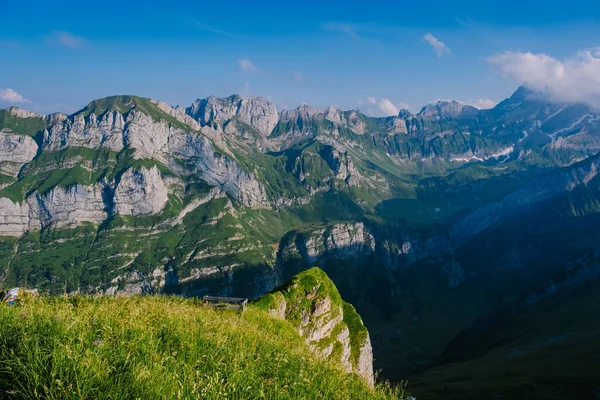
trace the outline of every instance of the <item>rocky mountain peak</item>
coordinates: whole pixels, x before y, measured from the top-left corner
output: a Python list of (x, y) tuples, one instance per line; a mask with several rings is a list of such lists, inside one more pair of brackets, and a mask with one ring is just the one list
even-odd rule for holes
[(13, 106), (6, 109), (7, 113), (12, 116), (14, 117), (21, 118), (37, 118), (41, 119), (46, 117), (44, 115), (40, 114), (16, 107)]
[(275, 104), (259, 97), (251, 97), (243, 98), (238, 95), (234, 95), (224, 98), (220, 98), (212, 96), (204, 99), (198, 99), (186, 110), (187, 114), (203, 126), (207, 125), (221, 128), (230, 121), (235, 118), (257, 130), (262, 136), (268, 136), (277, 124), (279, 117)]
[(332, 106), (330, 106), (326, 109), (325, 113), (325, 117), (330, 121), (336, 124), (341, 125), (342, 123), (342, 114), (340, 110)]
[(90, 102), (85, 108), (75, 114), (82, 114), (85, 116), (92, 114), (99, 116), (111, 111), (116, 111), (122, 114), (126, 113), (134, 109), (141, 103), (146, 102), (150, 102), (150, 99), (144, 99), (138, 96), (126, 95), (116, 95), (107, 97)]
[(419, 112), (419, 116), (426, 118), (453, 118), (469, 112), (471, 114), (479, 112), (475, 107), (465, 104), (455, 100), (448, 101), (446, 100), (441, 100), (437, 102), (427, 105)]
[(314, 108), (305, 103), (293, 110), (282, 110), (280, 117), (283, 120), (289, 120), (301, 118), (310, 118), (316, 115), (320, 114), (324, 114), (324, 110), (320, 109)]

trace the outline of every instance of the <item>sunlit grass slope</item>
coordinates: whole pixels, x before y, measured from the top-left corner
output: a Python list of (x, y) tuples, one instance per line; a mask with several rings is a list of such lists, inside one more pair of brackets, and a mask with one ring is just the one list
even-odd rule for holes
[(0, 305), (0, 398), (13, 399), (45, 398), (50, 399), (375, 399), (403, 398), (401, 390), (379, 384), (373, 390), (359, 376), (346, 373), (332, 364), (316, 358), (289, 322), (274, 319), (252, 305), (244, 312), (215, 310), (204, 306), (200, 301), (173, 297), (157, 297), (101, 298), (79, 297), (63, 298), (42, 297), (25, 299), (15, 306)]

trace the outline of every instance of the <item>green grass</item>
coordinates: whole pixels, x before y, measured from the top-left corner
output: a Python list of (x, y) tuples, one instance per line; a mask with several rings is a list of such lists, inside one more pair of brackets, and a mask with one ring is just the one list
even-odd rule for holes
[(35, 137), (37, 133), (45, 129), (47, 124), (43, 118), (19, 118), (12, 115), (5, 109), (0, 109), (0, 129), (7, 128), (13, 132), (30, 136)]
[(252, 306), (244, 313), (212, 309), (195, 300), (169, 297), (94, 298), (77, 296), (69, 298), (27, 298), (13, 307), (0, 305), (0, 390), (6, 399), (44, 398), (49, 399), (179, 399), (396, 399), (405, 397), (402, 388), (393, 388), (387, 384), (379, 384), (372, 390), (358, 376), (346, 373), (329, 362), (315, 358), (290, 323), (271, 318), (264, 312)]
[(16, 179), (11, 176), (5, 175), (1, 173), (0, 174), (0, 187), (3, 186), (7, 186), (15, 182)]

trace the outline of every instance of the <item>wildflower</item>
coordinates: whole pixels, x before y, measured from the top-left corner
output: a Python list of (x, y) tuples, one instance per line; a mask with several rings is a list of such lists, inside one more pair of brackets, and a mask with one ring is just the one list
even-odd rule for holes
[(20, 314), (20, 318), (26, 318), (27, 316), (26, 312), (24, 311)]
[(103, 342), (104, 341), (98, 339), (96, 340), (92, 343), (96, 346), (100, 346)]

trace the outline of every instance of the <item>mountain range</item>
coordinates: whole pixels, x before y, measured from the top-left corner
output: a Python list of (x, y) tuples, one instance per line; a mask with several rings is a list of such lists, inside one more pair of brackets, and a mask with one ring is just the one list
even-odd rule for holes
[[(386, 377), (399, 380), (414, 374), (415, 392), (448, 399), (446, 390), (469, 391), (459, 386), (438, 390), (422, 382), (439, 380), (451, 363), (472, 363), (500, 346), (510, 346), (522, 358), (563, 343), (559, 339), (535, 348), (535, 344), (560, 336), (572, 341), (586, 333), (577, 327), (555, 326), (526, 339), (534, 344), (521, 343), (507, 332), (528, 323), (524, 315), (538, 306), (537, 319), (549, 312), (538, 305), (583, 285), (597, 285), (600, 202), (600, 111), (586, 105), (554, 102), (522, 86), (512, 96), (486, 111), (451, 100), (428, 104), (417, 115), (402, 109), (397, 116), (375, 118), (356, 110), (318, 109), (303, 105), (293, 110), (278, 111), (274, 104), (261, 98), (208, 97), (183, 108), (136, 96), (116, 96), (95, 100), (73, 115), (42, 115), (13, 107), (0, 110), (0, 285), (34, 287), (51, 294), (82, 293), (110, 295), (160, 293), (200, 296), (206, 294), (257, 297), (274, 290), (299, 272), (318, 265), (328, 273), (344, 298), (355, 306), (369, 330), (377, 369)], [(593, 382), (594, 363), (576, 380), (565, 379), (559, 391), (577, 387), (591, 395), (598, 382)], [(488, 326), (491, 316), (503, 315), (497, 342), (466, 339)], [(544, 398), (536, 385), (532, 397)]]

